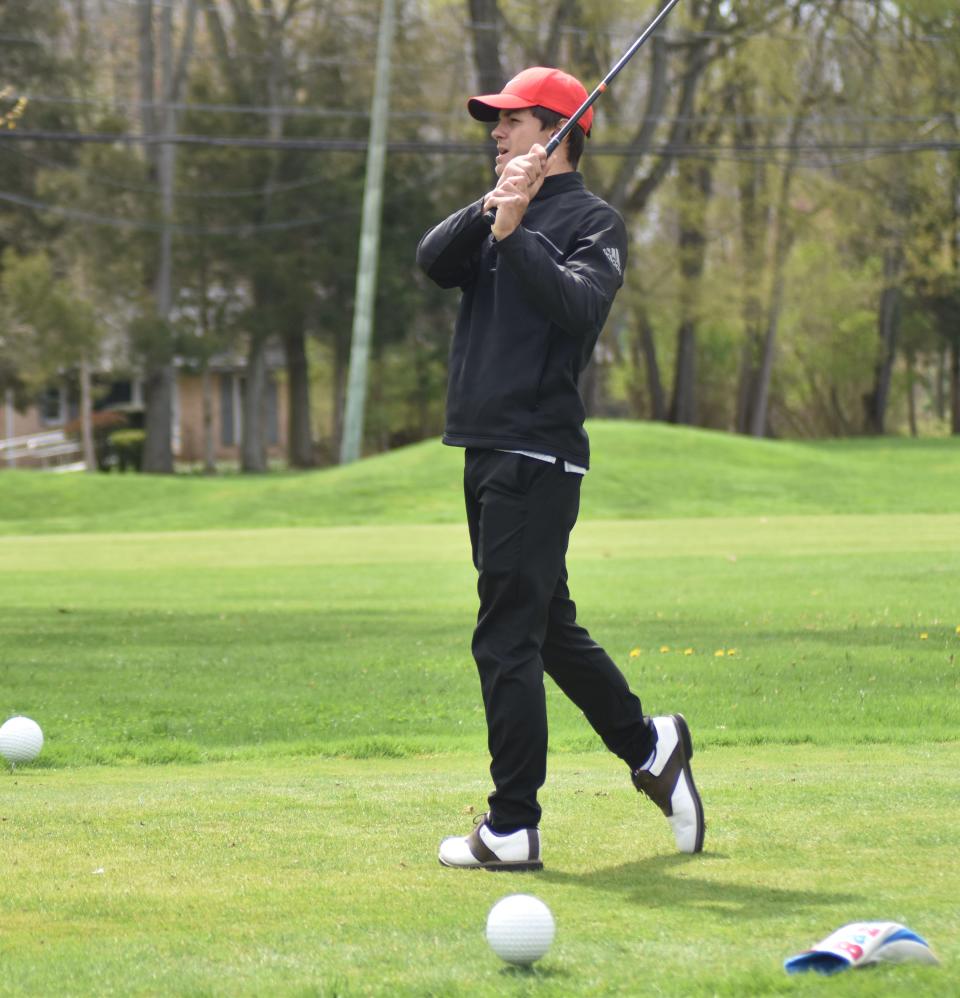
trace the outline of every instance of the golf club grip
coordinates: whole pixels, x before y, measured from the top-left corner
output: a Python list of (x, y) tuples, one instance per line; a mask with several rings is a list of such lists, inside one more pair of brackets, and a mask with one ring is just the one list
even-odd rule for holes
[[(576, 124), (576, 119), (571, 119), (557, 134), (550, 139), (545, 149), (548, 158), (552, 154), (569, 131), (571, 124)], [(496, 215), (496, 209), (492, 209), (483, 213), (482, 218), (485, 223), (492, 227), (495, 221)], [(582, 113), (582, 109), (577, 113)]]

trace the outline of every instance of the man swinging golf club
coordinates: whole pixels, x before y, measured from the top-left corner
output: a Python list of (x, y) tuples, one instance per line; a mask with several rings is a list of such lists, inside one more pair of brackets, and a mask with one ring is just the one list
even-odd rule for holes
[(703, 809), (691, 772), (692, 740), (682, 714), (648, 718), (618, 667), (577, 621), (565, 564), (569, 535), (577, 519), (581, 481), (589, 466), (589, 446), (578, 383), (623, 280), (628, 238), (620, 214), (586, 189), (577, 167), (594, 115), (588, 108), (549, 158), (545, 148), (554, 134), (580, 109), (587, 95), (579, 80), (557, 69), (533, 67), (512, 78), (500, 93), (470, 98), (467, 110), (477, 120), (495, 123), (497, 186), (480, 200), (461, 209), (426, 233), (417, 250), (419, 266), (442, 288), (460, 287), (462, 296), (450, 354), (445, 443), (465, 448), (465, 502), (480, 604), (473, 645), (485, 709), (493, 785), (488, 809), (468, 836), (447, 838), (440, 844), (439, 861), (447, 867), (526, 870), (542, 869), (538, 791), (546, 777), (547, 731), (544, 671), (579, 708), (610, 750), (628, 765), (636, 788), (650, 797), (667, 817), (681, 852), (700, 852), (704, 836)]

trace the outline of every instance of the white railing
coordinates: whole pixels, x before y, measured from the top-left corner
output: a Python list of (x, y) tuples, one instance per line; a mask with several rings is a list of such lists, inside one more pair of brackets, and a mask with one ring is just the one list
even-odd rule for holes
[(63, 430), (53, 430), (19, 437), (0, 439), (0, 469), (5, 465), (10, 468), (17, 467), (19, 462), (25, 466), (58, 469), (63, 468), (68, 459), (72, 459), (71, 466), (78, 464), (82, 467), (82, 447), (78, 441), (69, 440)]

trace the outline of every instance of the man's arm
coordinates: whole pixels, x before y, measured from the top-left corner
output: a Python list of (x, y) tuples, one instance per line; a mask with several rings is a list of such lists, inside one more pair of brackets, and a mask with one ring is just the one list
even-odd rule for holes
[(483, 203), (478, 201), (456, 212), (427, 232), (419, 243), (416, 256), (418, 264), (428, 277), (443, 288), (463, 287), (474, 278), (479, 260), (479, 251), (483, 241), (490, 235), (490, 226), (482, 219)]
[(572, 334), (599, 335), (615, 295), (622, 284), (627, 255), (627, 238), (624, 223), (614, 210), (607, 208), (598, 211), (565, 260), (558, 260), (539, 234), (520, 225), (505, 239), (495, 244), (500, 259), (516, 272), (532, 302), (556, 325)]

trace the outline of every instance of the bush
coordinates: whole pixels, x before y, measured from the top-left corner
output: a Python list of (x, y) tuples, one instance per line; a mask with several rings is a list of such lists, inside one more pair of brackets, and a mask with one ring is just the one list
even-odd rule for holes
[(118, 469), (123, 472), (129, 468), (138, 472), (142, 469), (143, 453), (146, 434), (144, 430), (134, 429), (124, 429), (115, 431), (109, 435), (109, 447), (115, 458)]
[[(91, 417), (94, 449), (97, 466), (101, 471), (109, 471), (112, 461), (112, 456), (109, 440), (114, 433), (123, 429), (128, 425), (128, 420), (125, 414), (111, 410), (92, 412)], [(67, 435), (75, 439), (79, 440), (81, 436), (81, 421), (79, 417), (66, 424), (63, 430)]]

